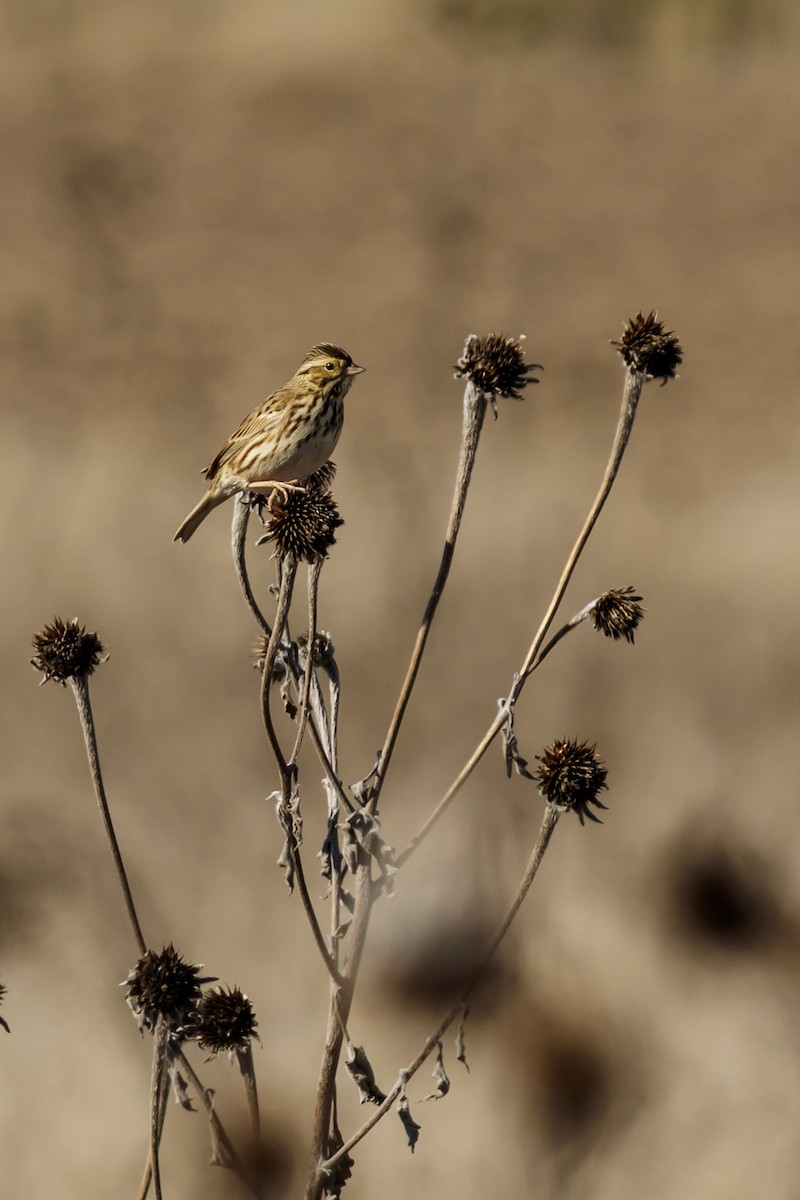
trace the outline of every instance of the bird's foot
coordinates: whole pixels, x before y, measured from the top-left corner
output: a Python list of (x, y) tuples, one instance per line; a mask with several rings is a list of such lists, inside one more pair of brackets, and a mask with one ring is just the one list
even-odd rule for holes
[(306, 487), (298, 483), (271, 481), (259, 481), (249, 485), (250, 490), (267, 496), (267, 504), (271, 512), (274, 512), (274, 505), (276, 501), (285, 506), (290, 493), (302, 493), (306, 491)]

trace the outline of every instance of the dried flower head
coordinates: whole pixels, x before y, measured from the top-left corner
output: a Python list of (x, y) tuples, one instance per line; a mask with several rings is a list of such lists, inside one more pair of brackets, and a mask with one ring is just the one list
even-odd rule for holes
[(330, 491), (337, 469), (336, 465), (332, 460), (328, 460), (310, 476), (305, 480), (305, 486), (321, 492), (326, 491)]
[[(265, 634), (261, 634), (257, 639), (252, 648), (252, 664), (254, 668), (260, 671), (264, 670), (270, 638)], [(285, 656), (285, 651), (279, 647), (273, 665), (271, 679), (275, 682), (281, 682), (287, 675)]]
[(311, 486), (306, 482), (303, 491), (287, 492), (285, 499), (274, 500), (267, 522), (267, 534), (260, 541), (273, 541), (280, 557), (292, 556), (297, 559), (312, 563), (326, 557), (331, 546), (335, 544), (334, 531), (343, 524), (336, 504), (331, 494), (322, 488)]
[(190, 1036), (198, 1041), (200, 1048), (215, 1053), (245, 1049), (253, 1037), (257, 1037), (257, 1023), (250, 999), (238, 988), (227, 990), (222, 987), (217, 987), (208, 990), (203, 994), (192, 1015), (189, 1031)]
[(611, 590), (599, 597), (594, 606), (591, 615), (595, 629), (614, 640), (623, 638), (630, 643), (634, 644), (634, 632), (643, 618), (645, 611), (641, 604), (642, 597), (634, 593), (633, 586), (620, 589)]
[[(314, 637), (312, 645), (312, 661), (314, 667), (329, 669), (334, 662), (335, 648), (329, 633), (323, 632), (317, 632)], [(305, 658), (308, 645), (308, 634), (300, 634), (297, 639), (297, 645), (301, 658)]]
[(32, 665), (44, 674), (44, 682), (51, 680), (64, 685), (69, 678), (90, 676), (103, 657), (104, 648), (97, 635), (86, 631), (76, 619), (66, 622), (56, 616), (52, 622), (34, 635), (32, 641), (35, 651)]
[(121, 985), (127, 988), (126, 1001), (138, 1020), (140, 1030), (154, 1031), (159, 1016), (172, 1027), (188, 1023), (193, 1010), (201, 996), (201, 985), (213, 981), (215, 977), (200, 977), (201, 966), (187, 964), (170, 943), (160, 954), (148, 949)]
[(619, 352), (628, 367), (650, 378), (662, 379), (662, 384), (675, 377), (677, 367), (682, 363), (683, 352), (674, 331), (666, 331), (654, 310), (646, 317), (640, 312), (626, 324), (621, 339), (610, 342)]
[(540, 368), (540, 364), (527, 364), (521, 343), (524, 338), (514, 339), (497, 333), (482, 337), (472, 334), (466, 340), (464, 351), (455, 368), (457, 379), (469, 378), (483, 394), (522, 400), (521, 392), (528, 384), (540, 382), (530, 374)]
[(607, 772), (596, 755), (595, 746), (573, 740), (558, 740), (536, 757), (540, 764), (535, 773), (540, 792), (550, 804), (564, 810), (574, 809), (583, 825), (585, 817), (599, 823), (599, 818), (588, 808), (590, 804), (602, 809), (608, 808), (598, 800), (598, 793), (607, 788)]

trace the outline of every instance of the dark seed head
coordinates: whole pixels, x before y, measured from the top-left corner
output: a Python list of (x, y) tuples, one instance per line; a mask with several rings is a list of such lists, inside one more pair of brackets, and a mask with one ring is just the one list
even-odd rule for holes
[(97, 635), (89, 632), (74, 619), (68, 622), (58, 617), (33, 636), (32, 643), (36, 652), (31, 664), (45, 675), (43, 682), (51, 680), (63, 684), (70, 678), (89, 676), (102, 659), (104, 648)]
[(198, 1042), (200, 1048), (215, 1053), (245, 1049), (253, 1037), (257, 1037), (257, 1023), (250, 999), (238, 988), (228, 990), (217, 986), (205, 992), (194, 1010), (189, 1028), (189, 1035)]
[(172, 1028), (188, 1023), (191, 1013), (201, 996), (201, 984), (211, 982), (213, 977), (199, 977), (201, 967), (186, 963), (170, 943), (160, 954), (149, 950), (140, 958), (122, 985), (127, 988), (126, 1001), (138, 1020), (140, 1030), (154, 1031), (159, 1016)]
[(620, 589), (612, 590), (599, 597), (592, 610), (592, 620), (595, 628), (606, 636), (616, 640), (623, 638), (630, 643), (634, 643), (634, 632), (643, 618), (645, 611), (641, 604), (642, 597), (635, 594), (632, 586)]
[(530, 383), (538, 383), (538, 379), (532, 377), (530, 373), (541, 368), (536, 364), (527, 364), (520, 339), (509, 338), (501, 334), (492, 334), (482, 337), (473, 334), (468, 337), (461, 357), (455, 367), (457, 379), (468, 377), (483, 394), (518, 399), (522, 399), (521, 391)]
[(599, 801), (598, 794), (607, 788), (607, 771), (596, 755), (595, 746), (571, 740), (557, 740), (536, 757), (540, 763), (535, 776), (541, 793), (549, 803), (563, 810), (574, 809), (583, 825), (585, 817), (599, 823), (599, 818), (588, 808), (590, 804), (602, 809), (608, 807)]
[(288, 492), (285, 499), (274, 502), (267, 523), (266, 540), (273, 541), (280, 557), (291, 557), (311, 563), (327, 557), (328, 551), (336, 543), (335, 530), (344, 523), (332, 495), (326, 489), (307, 484), (302, 492)]
[(644, 374), (647, 378), (662, 379), (662, 384), (675, 377), (677, 367), (682, 363), (683, 352), (674, 331), (666, 331), (654, 310), (646, 317), (640, 312), (626, 324), (620, 340), (610, 342), (618, 350), (629, 369)]

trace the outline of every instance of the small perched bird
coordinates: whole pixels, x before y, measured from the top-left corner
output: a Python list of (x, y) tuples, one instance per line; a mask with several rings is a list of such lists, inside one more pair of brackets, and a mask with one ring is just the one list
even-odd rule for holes
[(329, 459), (339, 438), (343, 422), (343, 401), (356, 375), (363, 371), (342, 348), (329, 343), (319, 343), (309, 351), (292, 379), (249, 413), (203, 473), (210, 482), (207, 492), (178, 529), (173, 540), (186, 542), (209, 513), (234, 494), (245, 491), (265, 492), (294, 490)]

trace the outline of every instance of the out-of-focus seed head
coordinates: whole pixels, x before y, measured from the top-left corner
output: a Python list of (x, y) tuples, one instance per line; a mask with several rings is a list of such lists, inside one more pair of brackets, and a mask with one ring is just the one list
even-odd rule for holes
[(44, 674), (44, 682), (52, 680), (65, 686), (67, 679), (90, 676), (104, 655), (104, 648), (97, 634), (88, 632), (76, 619), (67, 622), (56, 616), (52, 622), (34, 635), (32, 641), (35, 652), (31, 665)]
[(540, 382), (531, 375), (533, 371), (542, 369), (539, 364), (527, 364), (521, 343), (523, 338), (515, 339), (499, 334), (492, 334), (481, 337), (473, 334), (467, 338), (462, 357), (457, 361), (455, 379), (468, 378), (485, 395), (522, 399), (522, 391), (528, 384)]
[[(265, 634), (261, 634), (257, 639), (252, 648), (252, 664), (254, 668), (260, 671), (264, 670), (270, 638)], [(273, 682), (282, 682), (286, 677), (287, 672), (284, 652), (279, 648), (272, 669), (271, 678)]]
[(256, 1019), (250, 999), (238, 988), (228, 989), (217, 987), (204, 992), (192, 1015), (187, 1033), (197, 1041), (200, 1048), (215, 1053), (228, 1052), (246, 1049), (253, 1037), (258, 1037)]
[(614, 640), (623, 638), (630, 643), (634, 644), (634, 632), (643, 618), (645, 610), (641, 605), (642, 597), (634, 593), (633, 586), (612, 590), (599, 597), (594, 606), (591, 615), (595, 629)]
[[(0, 1005), (4, 997), (7, 989), (4, 985), (0, 984)], [(0, 1016), (0, 1023), (6, 1030), (10, 1032), (9, 1027), (6, 1021)]]
[(616, 348), (629, 368), (650, 378), (662, 380), (662, 385), (675, 376), (677, 368), (683, 360), (682, 348), (674, 331), (667, 331), (653, 310), (647, 317), (640, 312), (628, 322), (619, 341), (613, 339), (611, 344)]
[[(325, 632), (317, 632), (314, 637), (312, 645), (312, 658), (313, 666), (324, 669), (330, 668), (334, 661), (335, 651), (334, 645), (329, 634)], [(301, 657), (305, 658), (308, 646), (308, 634), (300, 634), (297, 639), (297, 644)]]
[(313, 563), (325, 558), (336, 540), (334, 531), (344, 524), (332, 495), (325, 490), (304, 485), (304, 491), (287, 493), (285, 500), (275, 500), (267, 520), (267, 533), (261, 541), (272, 541), (280, 557), (291, 557)]
[(214, 977), (200, 977), (201, 967), (186, 963), (171, 944), (159, 953), (149, 950), (140, 958), (122, 985), (126, 990), (126, 1001), (138, 1020), (140, 1030), (154, 1031), (159, 1016), (172, 1028), (187, 1024), (191, 1014), (201, 996), (201, 985), (213, 981)]
[(573, 808), (583, 825), (585, 817), (599, 823), (599, 818), (589, 809), (590, 804), (602, 809), (608, 808), (598, 798), (599, 793), (607, 788), (607, 772), (595, 753), (596, 746), (571, 740), (558, 740), (536, 756), (540, 764), (535, 775), (541, 793), (549, 803), (565, 811)]

